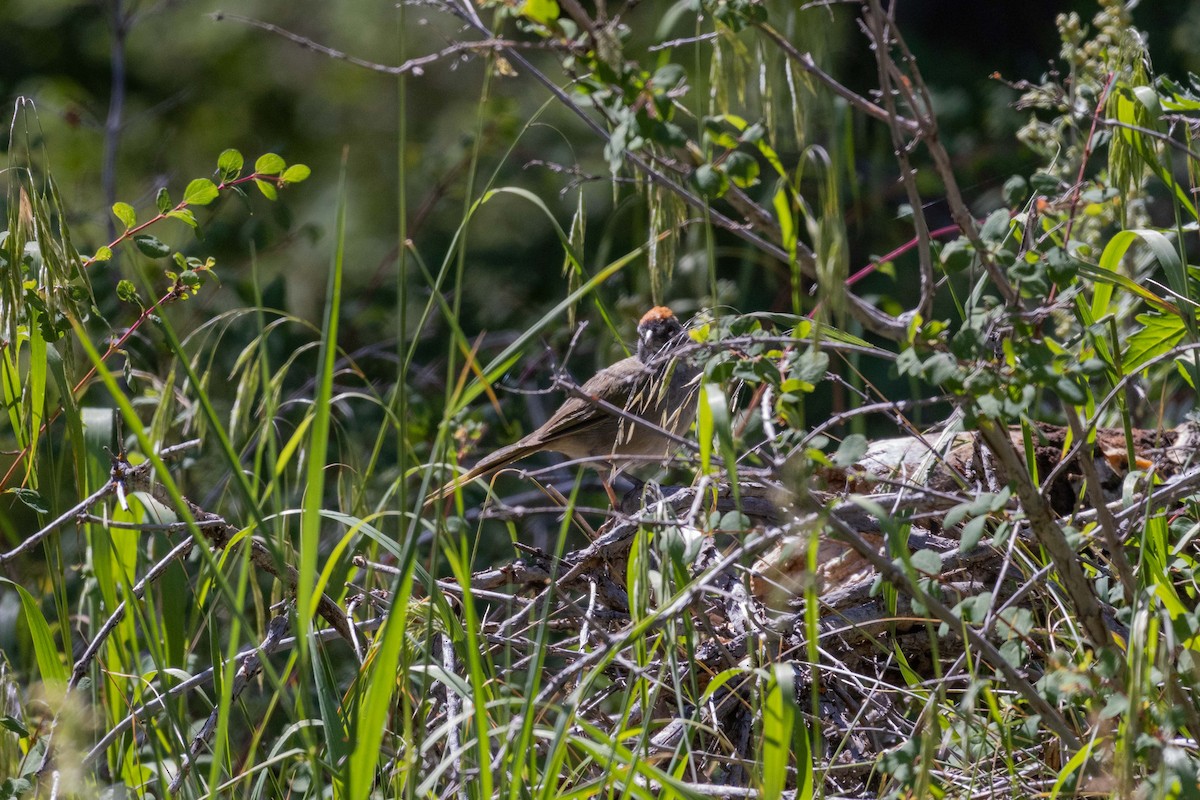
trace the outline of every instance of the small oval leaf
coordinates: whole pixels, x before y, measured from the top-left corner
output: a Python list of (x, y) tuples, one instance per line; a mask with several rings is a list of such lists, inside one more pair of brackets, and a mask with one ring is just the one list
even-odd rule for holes
[(217, 187), (211, 180), (204, 178), (192, 180), (188, 185), (184, 194), (184, 202), (190, 205), (207, 205), (217, 198), (219, 194)]
[(309, 167), (303, 164), (294, 164), (286, 169), (281, 176), (283, 181), (290, 184), (298, 183), (306, 179), (311, 175), (311, 171)]
[(197, 229), (198, 225), (194, 215), (190, 210), (185, 208), (169, 211), (166, 216), (183, 222), (193, 229)]
[(112, 212), (125, 227), (127, 229), (131, 228), (136, 225), (137, 220), (135, 209), (130, 205), (123, 202), (117, 202), (112, 207)]
[(263, 175), (276, 175), (284, 171), (286, 167), (286, 163), (283, 158), (273, 153), (268, 153), (259, 157), (255, 163), (255, 173)]
[(138, 249), (145, 255), (151, 258), (161, 258), (170, 255), (170, 249), (167, 245), (157, 238), (151, 235), (145, 234), (133, 236), (134, 242)]
[(244, 165), (244, 160), (242, 155), (237, 149), (227, 149), (218, 156), (218, 169), (222, 175), (223, 180), (228, 180), (232, 178), (236, 178), (240, 173)]
[(255, 183), (264, 196), (268, 199), (273, 201), (277, 199), (277, 191), (274, 185), (269, 182), (258, 179), (256, 179)]

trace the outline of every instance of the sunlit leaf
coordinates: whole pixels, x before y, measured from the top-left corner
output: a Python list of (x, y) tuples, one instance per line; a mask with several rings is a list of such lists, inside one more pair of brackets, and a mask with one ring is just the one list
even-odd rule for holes
[(221, 174), (222, 180), (227, 181), (236, 178), (240, 173), (243, 167), (244, 163), (242, 154), (237, 149), (227, 149), (220, 154), (218, 158), (218, 169)]
[(116, 202), (112, 207), (112, 212), (125, 227), (127, 229), (134, 227), (137, 222), (136, 212), (132, 206), (123, 202)]
[(268, 153), (259, 157), (255, 163), (255, 173), (263, 175), (276, 175), (282, 172), (286, 169), (286, 163), (283, 158), (273, 153)]
[(311, 174), (311, 169), (307, 166), (303, 164), (295, 164), (288, 167), (283, 173), (281, 179), (287, 183), (292, 184), (301, 182), (308, 178)]
[(220, 195), (216, 186), (211, 180), (204, 178), (198, 178), (190, 182), (185, 190), (183, 200), (189, 205), (208, 205)]

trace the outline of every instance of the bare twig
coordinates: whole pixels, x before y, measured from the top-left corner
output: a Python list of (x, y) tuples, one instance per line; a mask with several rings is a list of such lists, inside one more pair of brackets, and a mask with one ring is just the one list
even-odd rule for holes
[[(949, 155), (941, 141), (938, 124), (934, 114), (932, 98), (913, 57), (889, 14), (883, 10), (880, 0), (870, 0), (864, 15), (864, 24), (870, 35), (882, 73), (887, 76), (888, 84), (899, 94), (917, 117), (921, 139), (928, 151), (945, 190), (947, 202), (952, 218), (972, 244), (986, 272), (1007, 305), (1020, 308), (1020, 297), (981, 238), (974, 217), (963, 199)], [(908, 71), (901, 71), (891, 56), (892, 47), (899, 49)], [(902, 149), (897, 149), (897, 156), (902, 158)]]
[(285, 39), (303, 48), (340, 61), (375, 72), (388, 75), (400, 75), (408, 73), (420, 75), (424, 66), (465, 53), (490, 52), (513, 48), (541, 48), (541, 43), (530, 43), (507, 39), (489, 38), (478, 41), (465, 41), (455, 42), (433, 53), (409, 59), (398, 65), (387, 65), (365, 60), (327, 46), (268, 22), (227, 12), (214, 12), (209, 17), (218, 22), (229, 20), (260, 29)]
[(781, 33), (766, 23), (755, 23), (756, 28), (769, 38), (788, 58), (830, 90), (847, 101), (852, 107), (875, 119), (900, 128), (913, 135), (919, 131), (918, 123), (897, 114), (891, 109), (885, 109), (847, 88), (819, 67), (810, 53), (802, 53)]
[(0, 555), (0, 565), (7, 563), (27, 552), (37, 545), (51, 533), (74, 519), (81, 513), (115, 492), (117, 484), (111, 477), (106, 483), (86, 498), (59, 516), (40, 530), (26, 538), (22, 543), (12, 550)]
[[(1123, 590), (1126, 604), (1132, 608), (1135, 604), (1136, 580), (1116, 528), (1116, 523), (1106, 505), (1100, 478), (1093, 460), (1087, 453), (1078, 457), (1078, 463), (1086, 480), (1086, 489), (1096, 511), (1100, 528)], [(1087, 438), (1087, 434), (1075, 408), (1064, 403), (1064, 410), (1073, 436), (1084, 442)]]
[[(271, 618), (265, 637), (258, 647), (237, 659), (240, 663), (233, 677), (230, 698), (236, 700), (248, 684), (262, 669), (262, 657), (276, 651), (280, 646), (289, 627), (289, 619), (286, 611)], [(214, 707), (200, 729), (194, 736), (187, 753), (182, 756), (179, 770), (169, 785), (169, 791), (173, 793), (180, 791), (188, 773), (215, 731), (221, 709), (219, 705)]]
[(830, 523), (838, 532), (839, 537), (873, 565), (885, 579), (900, 587), (913, 598), (919, 600), (932, 614), (955, 630), (962, 630), (969, 641), (988, 662), (1003, 674), (1006, 680), (1042, 717), (1043, 721), (1061, 737), (1065, 745), (1073, 751), (1081, 747), (1078, 738), (1059, 711), (1048, 703), (1028, 680), (1024, 678), (992, 644), (970, 625), (965, 624), (950, 608), (912, 582), (906, 572), (868, 543), (854, 530), (835, 518), (831, 518)]
[[(1002, 465), (1009, 480), (1014, 483), (1027, 518), (1038, 541), (1050, 557), (1072, 603), (1078, 619), (1091, 643), (1098, 650), (1112, 648), (1112, 637), (1104, 622), (1098, 599), (1063, 531), (1056, 521), (1048, 503), (1044, 500), (1033, 482), (1022, 456), (1016, 451), (1007, 429), (998, 426), (989, 419), (977, 419), (979, 434)], [(1123, 665), (1123, 660), (1117, 657), (1116, 664)], [(1115, 685), (1121, 685), (1119, 675)]]

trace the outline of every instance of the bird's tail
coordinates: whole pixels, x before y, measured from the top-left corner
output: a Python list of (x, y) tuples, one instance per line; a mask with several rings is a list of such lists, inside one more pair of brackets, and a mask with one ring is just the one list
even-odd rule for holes
[(438, 501), (451, 496), (461, 487), (476, 479), (532, 454), (540, 449), (537, 443), (523, 439), (513, 444), (502, 448), (487, 455), (465, 473), (451, 480), (430, 494), (425, 503), (426, 508)]

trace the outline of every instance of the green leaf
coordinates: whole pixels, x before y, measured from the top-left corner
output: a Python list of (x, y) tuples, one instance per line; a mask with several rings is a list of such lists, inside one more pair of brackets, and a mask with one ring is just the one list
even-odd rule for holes
[(729, 188), (728, 180), (722, 172), (710, 164), (704, 164), (697, 168), (691, 177), (691, 181), (695, 188), (704, 196), (711, 199), (721, 197)]
[(134, 302), (140, 304), (137, 288), (130, 280), (122, 280), (118, 282), (117, 293), (118, 299), (124, 302)]
[[(0, 783), (0, 798), (16, 800), (22, 797), (33, 788), (33, 784), (25, 777), (6, 778), (3, 783)], [(33, 759), (40, 763), (37, 759)]]
[(117, 202), (112, 207), (112, 212), (125, 227), (127, 230), (133, 227), (137, 224), (136, 212), (132, 206), (123, 202)]
[(166, 216), (183, 222), (193, 229), (198, 229), (198, 224), (193, 213), (187, 208), (169, 211)]
[(286, 164), (283, 158), (273, 153), (266, 153), (258, 158), (255, 163), (255, 173), (263, 175), (277, 175), (285, 170)]
[(218, 156), (218, 169), (224, 182), (233, 179), (239, 176), (244, 164), (243, 155), (237, 149), (227, 149)]
[(47, 504), (40, 494), (36, 490), (25, 488), (13, 488), (6, 490), (6, 493), (13, 494), (25, 505), (40, 514), (49, 514), (49, 509)]
[(740, 152), (731, 152), (724, 161), (724, 171), (734, 184), (740, 188), (748, 188), (758, 183), (760, 169), (757, 160), (748, 154)]
[(283, 173), (281, 177), (284, 182), (291, 184), (302, 182), (311, 175), (311, 171), (309, 167), (303, 164), (294, 164), (287, 168)]
[(94, 263), (109, 261), (113, 255), (113, 251), (107, 246), (101, 246), (96, 252), (90, 260)]
[(960, 538), (959, 551), (962, 553), (967, 553), (973, 550), (980, 542), (986, 529), (987, 516), (979, 516), (971, 520), (963, 526)]
[(1002, 192), (1005, 202), (1009, 207), (1023, 205), (1028, 193), (1028, 183), (1024, 177), (1020, 175), (1013, 175), (1003, 185)]
[(277, 189), (272, 183), (259, 179), (255, 179), (255, 184), (262, 194), (268, 199), (273, 201), (277, 199)]
[(170, 249), (167, 245), (157, 238), (151, 235), (145, 234), (140, 234), (133, 237), (134, 242), (138, 249), (145, 255), (151, 258), (162, 258), (170, 255)]
[(1123, 367), (1127, 373), (1132, 373), (1148, 362), (1168, 352), (1182, 340), (1186, 333), (1186, 326), (1180, 317), (1173, 315), (1151, 314), (1140, 314), (1136, 318), (1143, 326), (1129, 336), (1123, 360)]
[(1001, 208), (991, 213), (985, 220), (980, 229), (980, 238), (989, 243), (998, 244), (1004, 240), (1009, 235), (1012, 225), (1008, 210)]
[(1055, 382), (1053, 387), (1055, 391), (1063, 401), (1078, 406), (1084, 405), (1087, 400), (1087, 395), (1083, 388), (1081, 388), (1077, 381), (1068, 376), (1064, 375), (1059, 377)]
[(944, 269), (948, 273), (956, 273), (968, 268), (974, 261), (975, 252), (972, 243), (965, 237), (960, 237), (945, 244), (941, 249), (939, 256)]
[(682, 65), (672, 63), (668, 63), (657, 69), (653, 75), (650, 82), (654, 88), (660, 91), (667, 91), (677, 86), (686, 76), (686, 72)]
[(849, 434), (842, 442), (832, 459), (835, 465), (843, 469), (851, 467), (855, 464), (866, 454), (868, 447), (867, 438), (861, 434)]
[(156, 194), (156, 205), (160, 213), (165, 214), (173, 206), (168, 192), (165, 186), (160, 188)]
[(921, 549), (911, 554), (911, 563), (914, 569), (928, 576), (935, 576), (941, 573), (942, 561), (940, 556), (937, 552), (927, 549)]
[(183, 200), (187, 205), (207, 205), (219, 197), (219, 192), (215, 184), (207, 178), (198, 178), (190, 182), (186, 188)]
[(22, 737), (27, 737), (31, 734), (22, 721), (11, 716), (6, 715), (0, 718), (0, 726)]
[(524, 0), (521, 5), (519, 13), (524, 17), (534, 22), (544, 25), (550, 25), (557, 19), (560, 10), (556, 0)]

